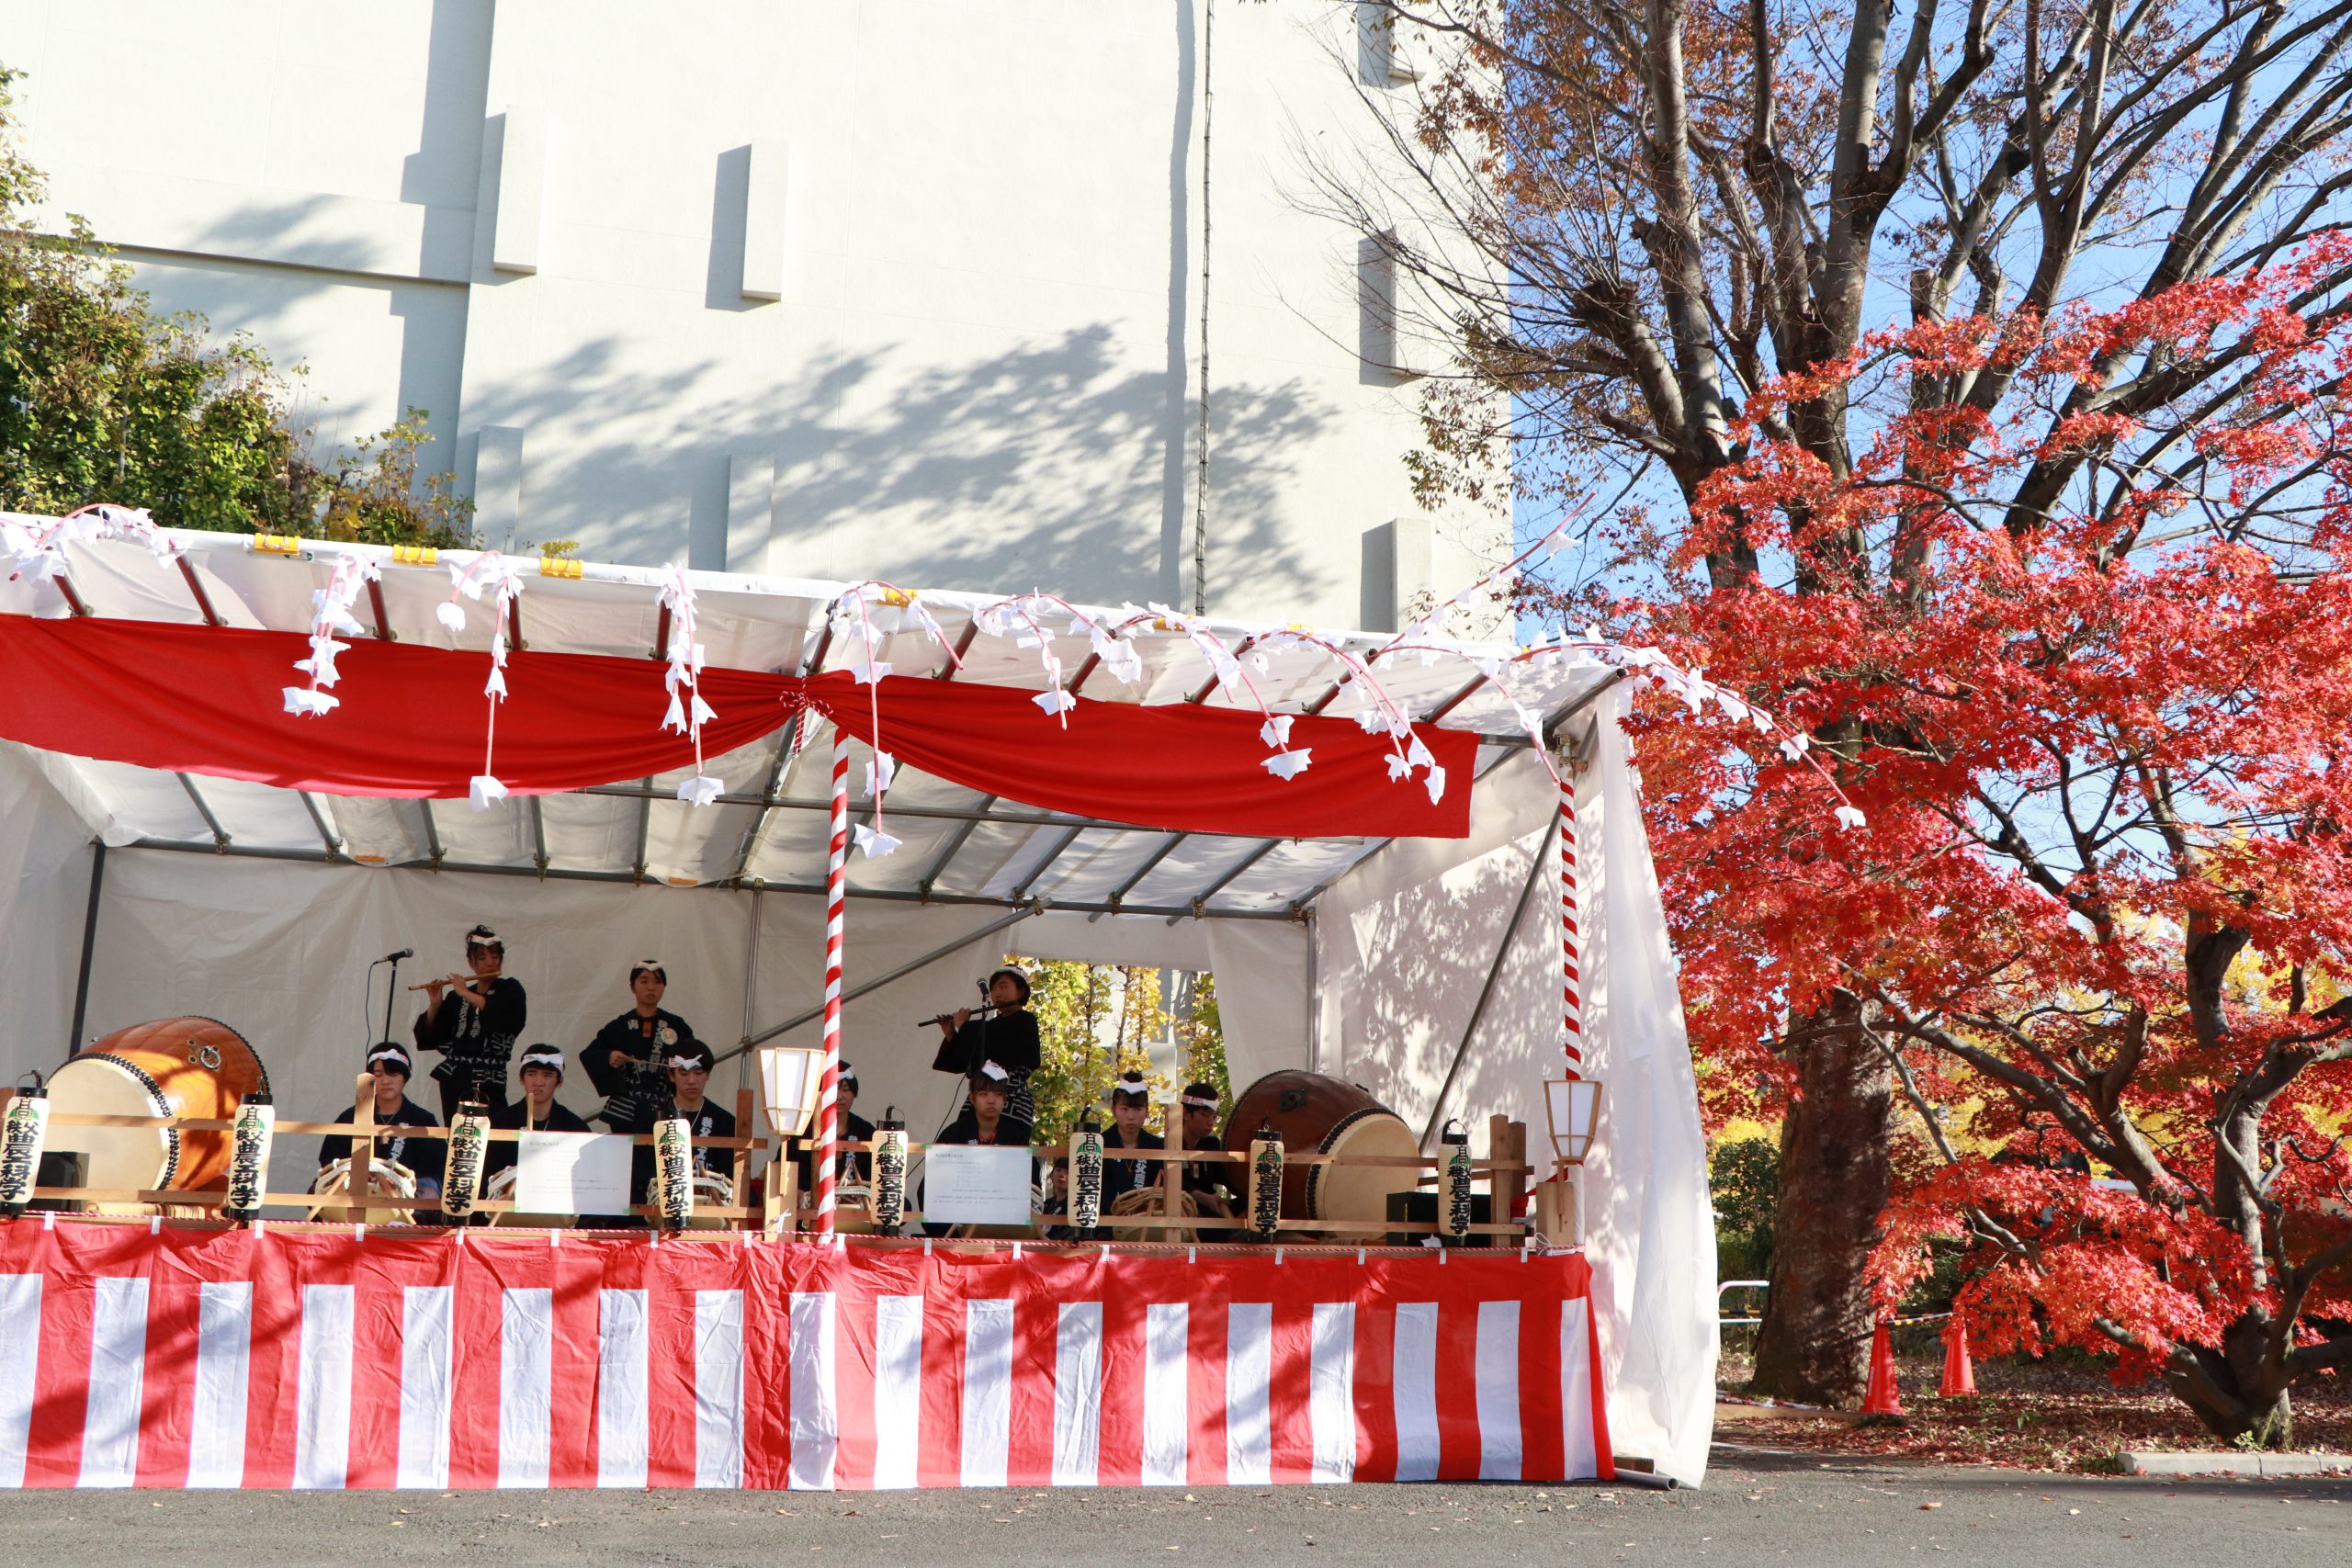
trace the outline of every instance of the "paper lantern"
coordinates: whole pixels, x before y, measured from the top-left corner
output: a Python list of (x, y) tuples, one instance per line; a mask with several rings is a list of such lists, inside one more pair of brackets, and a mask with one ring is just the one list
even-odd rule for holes
[(1600, 1080), (1584, 1078), (1548, 1081), (1545, 1086), (1547, 1126), (1557, 1158), (1564, 1164), (1578, 1165), (1586, 1159), (1596, 1134), (1601, 1090)]
[(1100, 1220), (1103, 1188), (1103, 1139), (1090, 1112), (1070, 1134), (1069, 1148), (1069, 1214), (1072, 1227), (1082, 1232), (1097, 1227)]
[(759, 1049), (760, 1071), (764, 1098), (764, 1111), (772, 1133), (780, 1138), (805, 1136), (819, 1105), (824, 1054), (820, 1047), (789, 1046), (768, 1046)]
[(874, 1138), (873, 1217), (878, 1234), (897, 1235), (903, 1223), (909, 1139), (902, 1121), (897, 1116), (895, 1106), (888, 1107)]
[(30, 1088), (20, 1088), (6, 1111), (5, 1136), (0, 1138), (0, 1216), (14, 1218), (21, 1214), (33, 1199), (51, 1108), (44, 1089), (36, 1081)]
[(1249, 1149), (1249, 1212), (1251, 1227), (1261, 1237), (1271, 1238), (1279, 1231), (1285, 1148), (1281, 1135), (1268, 1121), (1262, 1122)]
[(467, 1100), (459, 1104), (451, 1122), (445, 1169), (441, 1205), (445, 1214), (453, 1219), (463, 1219), (471, 1210), (480, 1194), (487, 1148), (489, 1123), (487, 1104)]
[(231, 1158), (222, 1216), (234, 1222), (248, 1222), (258, 1219), (266, 1192), (268, 1160), (274, 1135), (275, 1107), (267, 1092), (256, 1091), (243, 1095), (232, 1120)]
[(693, 1163), (691, 1154), (691, 1129), (686, 1119), (673, 1115), (657, 1122), (654, 1129), (655, 1175), (651, 1200), (662, 1228), (672, 1230), (683, 1229), (691, 1218), (694, 1205)]
[(1469, 1148), (1469, 1134), (1458, 1121), (1448, 1121), (1440, 1137), (1445, 1151), (1444, 1169), (1446, 1189), (1442, 1229), (1447, 1236), (1457, 1241), (1466, 1238), (1472, 1220), (1472, 1196), (1473, 1174)]

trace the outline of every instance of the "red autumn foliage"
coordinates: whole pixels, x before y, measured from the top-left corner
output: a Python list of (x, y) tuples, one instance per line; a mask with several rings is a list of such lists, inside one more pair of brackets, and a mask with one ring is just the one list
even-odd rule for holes
[[(2334, 235), (2276, 268), (2184, 286), (2119, 310), (1951, 322), (1876, 335), (1836, 374), (1870, 434), (1844, 467), (1743, 424), (1744, 457), (1702, 483), (1680, 557), (1691, 591), (1630, 609), (1667, 649), (1804, 730), (1869, 824), (1841, 829), (1811, 764), (1768, 749), (1750, 724), (1645, 724), (1642, 771), (1712, 1112), (1784, 1106), (1805, 1021), (1836, 1017), (1887, 1052), (1924, 1134), (1899, 1168), (1872, 1273), (1891, 1303), (1923, 1271), (1930, 1241), (1964, 1247), (1969, 1277), (1956, 1302), (1981, 1354), (2077, 1347), (2113, 1357), (2119, 1378), (2162, 1375), (2212, 1431), (2276, 1445), (2291, 1436), (2291, 1388), (2352, 1366), (2352, 457), (2343, 377), (2352, 367), (2352, 320), (2324, 286), (2343, 276), (2352, 242)], [(1917, 395), (1922, 382), (2001, 358), (2018, 383), (1996, 417)], [(2052, 500), (2021, 510), (2019, 474), (2062, 451), (2082, 458)], [(1696, 568), (1734, 535), (1761, 563), (1744, 581), (1700, 581)], [(2144, 378), (2195, 362), (2205, 403), (2152, 403)], [(2098, 395), (2120, 358), (2138, 365), (2128, 414)], [(2211, 399), (2213, 362), (2230, 362), (2232, 397)]]

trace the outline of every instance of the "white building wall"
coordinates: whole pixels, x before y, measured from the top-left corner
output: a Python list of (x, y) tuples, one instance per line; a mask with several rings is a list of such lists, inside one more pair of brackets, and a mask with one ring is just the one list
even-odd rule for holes
[[(1080, 600), (1191, 599), (1200, 386), (1204, 0), (847, 0), (825, 6), (713, 0), (684, 7), (607, 0), (0, 0), (0, 60), (18, 70), (31, 157), (51, 174), (51, 218), (78, 212), (132, 264), (159, 305), (254, 332), (282, 363), (308, 366), (307, 409), (323, 441), (349, 440), (425, 407), (437, 463), (487, 489), (484, 531), (510, 547), (573, 539), (589, 558), (931, 585), (1056, 589)], [(1462, 585), (1503, 552), (1498, 520), (1418, 514), (1400, 458), (1415, 441), (1414, 389), (1361, 368), (1356, 235), (1303, 209), (1304, 147), (1371, 146), (1377, 133), (1355, 97), (1356, 6), (1329, 0), (1217, 6), (1213, 23), (1208, 603), (1219, 614), (1352, 625), (1380, 615), (1375, 600)], [(1438, 541), (1418, 554), (1366, 534), (1396, 521)]]

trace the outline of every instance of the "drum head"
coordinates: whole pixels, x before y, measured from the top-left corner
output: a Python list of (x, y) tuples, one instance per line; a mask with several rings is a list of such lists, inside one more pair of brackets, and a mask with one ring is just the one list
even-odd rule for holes
[[(179, 1143), (172, 1129), (62, 1125), (51, 1121), (46, 1146), (55, 1151), (85, 1153), (88, 1157), (85, 1186), (95, 1189), (163, 1190), (172, 1186)], [(135, 1116), (171, 1115), (173, 1108), (139, 1075), (118, 1062), (85, 1055), (69, 1060), (51, 1075), (47, 1085), (52, 1112)]]
[[(1309, 1167), (1308, 1216), (1318, 1219), (1378, 1222), (1387, 1220), (1386, 1200), (1391, 1193), (1416, 1191), (1420, 1172), (1414, 1167), (1359, 1166)], [(1419, 1154), (1419, 1144), (1407, 1125), (1392, 1113), (1383, 1111), (1361, 1115), (1343, 1125), (1327, 1140), (1324, 1153), (1348, 1156), (1417, 1158)]]

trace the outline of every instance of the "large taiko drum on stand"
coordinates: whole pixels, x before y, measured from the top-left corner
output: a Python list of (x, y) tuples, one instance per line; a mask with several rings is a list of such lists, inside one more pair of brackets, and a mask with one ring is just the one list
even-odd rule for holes
[[(1237, 1097), (1222, 1139), (1227, 1149), (1246, 1153), (1262, 1123), (1270, 1122), (1283, 1140), (1287, 1157), (1308, 1154), (1415, 1159), (1419, 1154), (1418, 1140), (1405, 1122), (1360, 1087), (1331, 1077), (1286, 1069), (1261, 1077)], [(1292, 1165), (1284, 1170), (1283, 1212), (1286, 1218), (1385, 1223), (1389, 1194), (1416, 1191), (1421, 1169), (1416, 1166)], [(1381, 1239), (1374, 1231), (1334, 1231), (1335, 1238), (1362, 1244)], [(1239, 1187), (1247, 1179), (1242, 1167), (1233, 1165), (1227, 1183)]]
[[(268, 1077), (256, 1053), (237, 1032), (210, 1018), (177, 1017), (136, 1025), (103, 1038), (57, 1068), (46, 1085), (52, 1112), (227, 1120), (246, 1094), (268, 1089)], [(51, 1150), (86, 1155), (83, 1186), (98, 1190), (197, 1190), (223, 1187), (231, 1157), (232, 1133), (164, 1127), (76, 1126), (52, 1122), (47, 1144)]]

